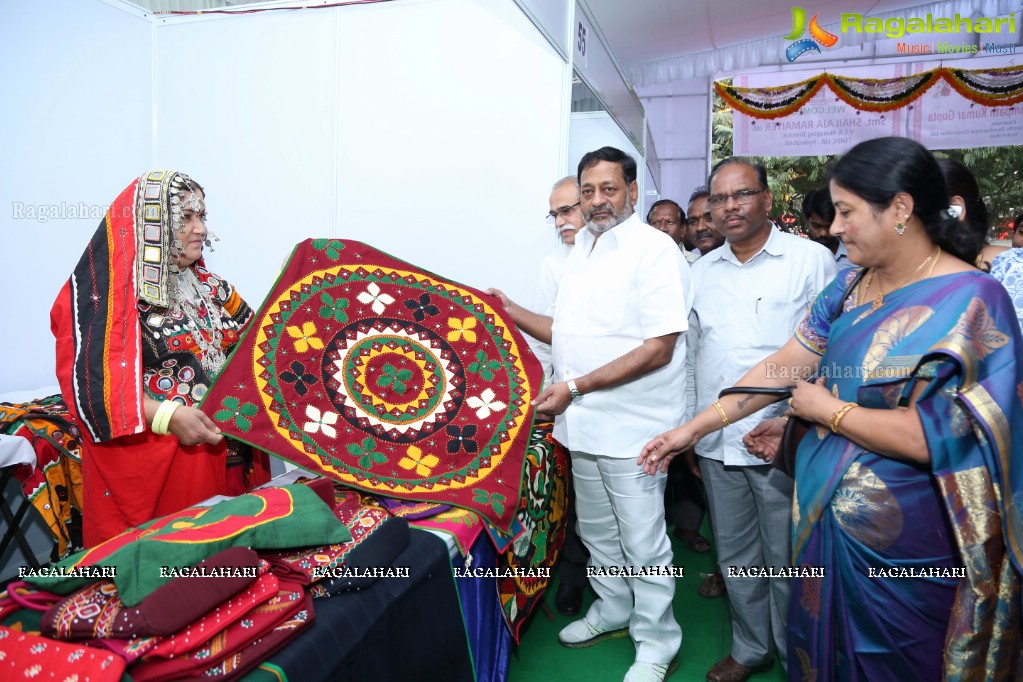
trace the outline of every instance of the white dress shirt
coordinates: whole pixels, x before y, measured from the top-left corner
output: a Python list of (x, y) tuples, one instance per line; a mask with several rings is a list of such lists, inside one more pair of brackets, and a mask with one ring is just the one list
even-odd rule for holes
[[(564, 264), (571, 252), (572, 247), (566, 244), (561, 244), (558, 248), (547, 255), (541, 263), (537, 282), (532, 311), (545, 316), (553, 317), (559, 284), (564, 268)], [(550, 345), (535, 339), (527, 335), (527, 341), (544, 368), (544, 376), (545, 382), (552, 374), (552, 368), (551, 349)]]
[(686, 249), (683, 243), (679, 243), (678, 246), (684, 256), (686, 260), (690, 265), (700, 258), (699, 254), (693, 251), (690, 251)]
[(555, 381), (578, 378), (638, 348), (647, 339), (679, 333), (671, 361), (662, 368), (622, 385), (589, 393), (574, 401), (556, 418), (554, 436), (571, 450), (618, 458), (635, 458), (649, 439), (681, 423), (684, 413), (687, 314), (691, 307), (690, 267), (675, 243), (665, 234), (648, 226), (634, 214), (596, 240), (588, 229), (580, 230), (564, 268), (553, 318), (553, 364)]
[[(690, 318), (688, 369), (687, 419), (711, 405), (723, 388), (733, 386), (747, 371), (786, 343), (820, 291), (833, 279), (836, 273), (835, 258), (829, 249), (815, 242), (773, 228), (762, 250), (745, 263), (740, 263), (727, 243), (705, 255), (693, 265), (693, 285), (695, 297)], [(783, 403), (738, 421), (703, 438), (695, 448), (699, 455), (731, 465), (762, 465), (763, 461), (747, 453), (741, 438), (763, 420), (785, 411)]]

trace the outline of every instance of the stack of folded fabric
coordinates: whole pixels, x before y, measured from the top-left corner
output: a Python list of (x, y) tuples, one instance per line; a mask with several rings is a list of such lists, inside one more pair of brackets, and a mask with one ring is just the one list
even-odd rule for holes
[(347, 529), (353, 539), (345, 542), (303, 549), (261, 553), (262, 557), (269, 561), (275, 573), (288, 576), (310, 587), (313, 598), (321, 598), (348, 591), (367, 588), (381, 577), (404, 577), (399, 573), (404, 567), (392, 567), (393, 560), (407, 547), (410, 537), (409, 525), (406, 520), (392, 516), (387, 510), (368, 501), (359, 492), (336, 485), (333, 491), (335, 503), (334, 514)]
[[(134, 680), (237, 679), (292, 640), (313, 622), (312, 600), (304, 582), (291, 575), (275, 575), (271, 561), (261, 560), (256, 550), (273, 552), (288, 548), (313, 546), (326, 541), (335, 546), (353, 542), (352, 536), (327, 504), (307, 485), (263, 489), (207, 507), (195, 507), (145, 524), (26, 578), (29, 585), (9, 587), (7, 602), (0, 602), (1, 614), (9, 600), (42, 613), (37, 624), (44, 638), (24, 637), (11, 628), (0, 629), (0, 664), (17, 660), (19, 665), (46, 665), (32, 660), (34, 649), (60, 647), (63, 653), (116, 672), (125, 670)], [(33, 628), (31, 618), (19, 622), (22, 631)]]

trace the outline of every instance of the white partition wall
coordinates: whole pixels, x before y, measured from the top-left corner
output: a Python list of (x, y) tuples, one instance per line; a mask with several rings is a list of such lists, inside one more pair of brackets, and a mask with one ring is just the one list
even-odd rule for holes
[(185, 171), (206, 187), (210, 229), (222, 239), (207, 256), (208, 267), (233, 283), (254, 309), (261, 303), (293, 245), (304, 238), (336, 235), (338, 67), (338, 10), (329, 9), (314, 11), (269, 12), (238, 16), (157, 19), (155, 32), (157, 81), (154, 89), (156, 136), (155, 155), (160, 165)]
[(582, 156), (589, 152), (605, 146), (611, 146), (631, 155), (637, 163), (637, 181), (639, 188), (639, 199), (636, 204), (636, 210), (645, 217), (644, 195), (648, 176), (644, 157), (621, 128), (607, 112), (573, 112), (571, 118), (569, 141), (569, 153), (570, 173), (575, 173)]
[[(465, 0), (403, 0), (375, 5), (157, 22), (156, 38), (159, 81), (156, 94), (158, 156), (190, 170), (210, 188), (211, 226), (223, 239), (210, 264), (258, 305), (293, 243), (308, 237), (332, 236), (360, 240), (437, 273), (480, 288), (496, 285), (523, 302), (531, 300), (539, 261), (553, 245), (543, 220), (549, 186), (559, 177), (560, 131), (566, 64), (514, 3)], [(206, 117), (215, 122), (206, 128), (195, 124)]]
[(378, 4), (342, 15), (339, 150), (340, 233), (365, 241), (436, 272), (477, 287), (497, 286), (522, 303), (531, 303), (540, 260), (555, 246), (554, 236), (545, 224), (550, 186), (562, 176), (562, 121), (568, 114), (564, 93), (570, 86), (569, 68), (518, 7), (511, 1), (423, 0)]
[(0, 113), (0, 281), (5, 295), (0, 296), (0, 392), (54, 385), (54, 342), (49, 330), (49, 308), (97, 226), (107, 205), (151, 162), (152, 130), (152, 24), (141, 14), (94, 0), (56, 0), (44, 2), (0, 0), (0, 86), (5, 98)]

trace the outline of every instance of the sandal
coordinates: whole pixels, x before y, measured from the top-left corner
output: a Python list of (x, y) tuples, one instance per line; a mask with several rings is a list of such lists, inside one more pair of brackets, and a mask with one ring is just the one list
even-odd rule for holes
[(690, 550), (699, 554), (710, 551), (710, 541), (698, 533), (695, 533), (688, 537), (682, 532), (675, 528), (674, 536), (683, 542)]
[(727, 591), (723, 576), (720, 572), (715, 572), (714, 574), (708, 575), (698, 588), (698, 593), (701, 597), (708, 598), (718, 598), (723, 596)]
[(711, 550), (711, 546), (708, 540), (699, 534), (697, 534), (689, 538), (682, 538), (688, 548), (695, 553), (705, 553)]

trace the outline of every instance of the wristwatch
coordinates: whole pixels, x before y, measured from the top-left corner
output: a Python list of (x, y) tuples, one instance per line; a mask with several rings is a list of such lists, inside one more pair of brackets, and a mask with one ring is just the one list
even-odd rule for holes
[(573, 379), (568, 379), (566, 382), (568, 388), (570, 392), (571, 398), (573, 402), (581, 398), (582, 394), (577, 387)]

